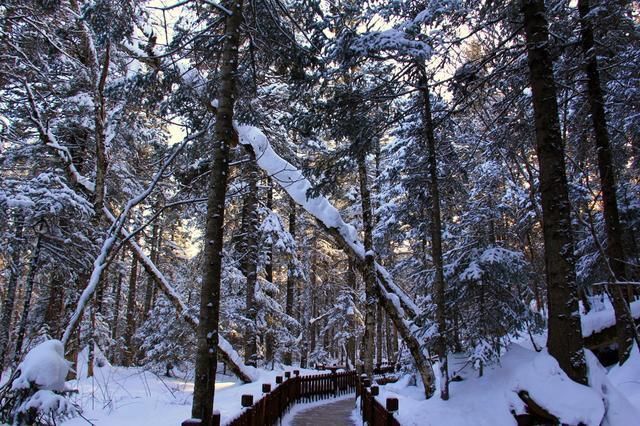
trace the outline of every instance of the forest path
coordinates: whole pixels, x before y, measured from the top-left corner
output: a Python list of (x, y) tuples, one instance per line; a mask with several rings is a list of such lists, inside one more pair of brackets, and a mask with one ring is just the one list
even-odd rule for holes
[(354, 399), (343, 399), (333, 402), (309, 408), (295, 414), (295, 415), (289, 424), (292, 426), (321, 426), (325, 425), (338, 426), (356, 426), (351, 418), (351, 414), (354, 409), (355, 403)]

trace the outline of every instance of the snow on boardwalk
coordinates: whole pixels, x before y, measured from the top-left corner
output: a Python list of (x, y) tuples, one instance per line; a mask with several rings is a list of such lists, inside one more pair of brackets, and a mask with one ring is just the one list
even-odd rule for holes
[(355, 406), (355, 400), (351, 398), (334, 401), (313, 406), (309, 408), (305, 408), (300, 411), (296, 411), (290, 421), (283, 423), (293, 426), (321, 426), (325, 425), (338, 426), (356, 426), (351, 416)]

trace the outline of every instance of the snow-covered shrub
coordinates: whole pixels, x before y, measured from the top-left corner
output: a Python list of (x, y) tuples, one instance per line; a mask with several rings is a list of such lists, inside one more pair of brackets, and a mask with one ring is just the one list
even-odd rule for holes
[(0, 389), (0, 421), (16, 425), (39, 424), (48, 425), (77, 414), (80, 409), (66, 398), (70, 392), (65, 385), (65, 380), (71, 365), (64, 357), (64, 348), (60, 340), (49, 340), (41, 343), (29, 351), (11, 379)]

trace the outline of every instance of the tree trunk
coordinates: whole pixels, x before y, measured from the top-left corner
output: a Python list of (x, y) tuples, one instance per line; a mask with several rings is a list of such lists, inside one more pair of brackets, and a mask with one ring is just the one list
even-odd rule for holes
[(256, 323), (258, 307), (256, 306), (255, 297), (257, 281), (257, 269), (259, 246), (258, 238), (259, 228), (258, 201), (257, 195), (258, 173), (257, 167), (252, 163), (247, 165), (248, 169), (248, 187), (243, 208), (242, 220), (242, 228), (244, 235), (243, 252), (244, 260), (242, 266), (242, 270), (246, 279), (245, 320), (246, 321), (244, 333), (244, 361), (246, 365), (257, 366), (257, 323)]
[(430, 180), (431, 210), (430, 228), (432, 256), (435, 272), (434, 288), (436, 309), (436, 321), (438, 329), (435, 347), (439, 359), (440, 375), (440, 395), (443, 400), (449, 400), (449, 385), (446, 334), (446, 310), (445, 287), (443, 267), (442, 238), (442, 232), (437, 157), (428, 82), (425, 76), (422, 82), (422, 94), (424, 106), (424, 128), (428, 154), (428, 164)]
[[(352, 366), (356, 367), (356, 344), (357, 340), (356, 331), (355, 312), (349, 317), (349, 337), (347, 341), (347, 354), (351, 361)], [(353, 260), (349, 256), (348, 260), (347, 283), (352, 290), (352, 294), (354, 295), (354, 304), (356, 300), (357, 288), (357, 278)]]
[(309, 351), (315, 341), (313, 334), (312, 325), (310, 321), (312, 314), (312, 308), (313, 290), (315, 287), (315, 279), (316, 281), (315, 270), (316, 230), (314, 229), (312, 233), (309, 250), (311, 252), (309, 269), (309, 282), (303, 287), (303, 293), (301, 298), (302, 332), (303, 333), (300, 358), (301, 356), (300, 364), (301, 368), (307, 368), (308, 362)]
[(374, 344), (375, 332), (376, 301), (375, 294), (376, 281), (375, 270), (375, 257), (373, 249), (373, 222), (371, 200), (366, 163), (365, 152), (358, 157), (358, 166), (364, 235), (365, 263), (363, 277), (365, 284), (365, 325), (363, 354), (364, 372), (372, 379), (375, 350)]
[(240, 28), (242, 20), (242, 0), (230, 1), (227, 7), (233, 13), (227, 17), (219, 77), (218, 104), (216, 115), (214, 149), (208, 191), (206, 232), (204, 236), (205, 246), (203, 276), (201, 294), (194, 386), (194, 393), (192, 409), (192, 418), (199, 419), (206, 425), (210, 423), (213, 410), (213, 402), (215, 391), (215, 380), (218, 357), (220, 286), (222, 263), (224, 213), (227, 184), (228, 160), (230, 144), (234, 141), (233, 114), (240, 36)]
[(133, 362), (135, 351), (133, 347), (133, 336), (135, 332), (135, 328), (136, 324), (135, 320), (136, 312), (136, 298), (138, 267), (137, 256), (132, 256), (127, 302), (126, 319), (126, 326), (124, 335), (125, 351), (123, 359), (123, 366), (130, 366)]
[[(118, 328), (120, 308), (122, 287), (122, 282), (124, 278), (122, 271), (118, 267), (117, 278), (115, 281), (114, 300), (114, 308), (112, 320), (111, 331), (112, 339), (117, 340), (119, 336), (118, 332)], [(122, 260), (124, 260), (124, 254), (127, 250), (122, 250)]]
[[(154, 223), (152, 229), (150, 259), (154, 264), (158, 263), (161, 236), (162, 232), (161, 225)], [(153, 277), (149, 275), (147, 280), (142, 318), (143, 323), (147, 319), (152, 308), (155, 285)]]
[[(271, 283), (273, 283), (273, 244), (270, 244), (267, 250), (267, 262), (265, 265), (265, 279)], [(267, 193), (267, 209), (272, 211), (273, 207), (273, 192), (272, 183), (270, 178), (268, 178), (267, 183), (268, 188)], [(250, 154), (254, 160), (255, 162), (255, 158), (253, 158), (253, 154)], [(253, 164), (252, 167), (256, 167)]]
[[(97, 215), (101, 217), (105, 196), (105, 180), (108, 163), (107, 164), (106, 145), (106, 101), (104, 97), (104, 93), (107, 77), (109, 72), (110, 54), (110, 42), (107, 40), (104, 57), (104, 61), (97, 85), (95, 88), (94, 101), (95, 105), (94, 120), (96, 152), (96, 169), (95, 196), (95, 210)], [(97, 67), (97, 59), (95, 57), (96, 65), (91, 64)]]
[[(286, 299), (285, 312), (288, 316), (293, 317), (294, 298), (294, 294), (296, 282), (296, 275), (297, 271), (294, 270), (295, 267), (293, 262), (289, 262), (288, 268), (286, 290)], [(289, 233), (295, 241), (296, 235), (296, 204), (291, 199), (290, 203), (289, 222)], [(285, 353), (283, 361), (285, 365), (292, 365), (292, 351), (288, 349)]]
[(550, 354), (556, 358), (560, 366), (572, 380), (586, 385), (586, 367), (581, 330), (575, 271), (575, 263), (567, 180), (564, 161), (564, 150), (560, 128), (553, 65), (549, 47), (548, 24), (546, 18), (544, 0), (523, 0), (523, 9), (532, 97), (535, 118), (536, 138), (543, 220), (548, 309), (548, 338), (547, 345)]
[(388, 363), (393, 363), (395, 360), (395, 353), (393, 341), (394, 336), (392, 330), (393, 327), (387, 315), (385, 315), (385, 335), (386, 339), (385, 341), (387, 360)]
[(30, 269), (26, 280), (25, 287), (24, 301), (21, 320), (18, 332), (16, 338), (14, 357), (14, 361), (16, 364), (19, 362), (22, 351), (23, 339), (26, 332), (31, 301), (36, 272), (39, 260), (41, 248), (41, 236), (38, 232), (35, 248), (34, 248), (30, 262)]
[(624, 297), (622, 286), (614, 284), (616, 281), (626, 281), (625, 261), (617, 202), (615, 174), (604, 106), (604, 98), (601, 85), (594, 39), (594, 32), (591, 20), (588, 16), (591, 10), (590, 0), (578, 0), (581, 28), (581, 43), (584, 56), (585, 54), (588, 95), (595, 138), (602, 195), (607, 243), (606, 251), (611, 281), (614, 285), (609, 286), (609, 292), (612, 296), (616, 319), (616, 326), (618, 345), (618, 356), (620, 364), (626, 361), (630, 354), (636, 334), (635, 327), (627, 302)]
[(5, 364), (4, 362), (8, 352), (9, 344), (9, 338), (14, 312), (16, 291), (18, 280), (20, 273), (20, 252), (19, 247), (23, 232), (23, 228), (16, 218), (15, 223), (16, 228), (15, 241), (13, 245), (11, 254), (10, 273), (7, 285), (6, 292), (2, 308), (2, 315), (0, 325), (0, 371), (4, 371)]
[(59, 336), (62, 331), (62, 327), (61, 320), (64, 316), (65, 311), (64, 300), (64, 293), (65, 295), (63, 280), (59, 275), (58, 272), (53, 272), (48, 287), (47, 294), (48, 294), (44, 316), (44, 322), (47, 327), (49, 336)]
[(376, 320), (376, 364), (381, 365), (384, 359), (383, 352), (383, 343), (384, 339), (383, 330), (383, 326), (384, 320), (382, 307), (379, 303), (377, 307)]

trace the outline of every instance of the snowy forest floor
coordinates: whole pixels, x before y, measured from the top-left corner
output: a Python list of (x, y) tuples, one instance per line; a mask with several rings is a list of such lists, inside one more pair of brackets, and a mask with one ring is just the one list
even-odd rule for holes
[[(571, 405), (571, 400), (544, 370), (544, 362), (540, 372), (535, 369), (539, 354), (532, 349), (530, 341), (524, 340), (510, 346), (497, 364), (485, 368), (483, 377), (478, 377), (478, 371), (472, 368), (463, 356), (454, 354), (450, 359), (450, 372), (463, 380), (450, 383), (451, 397), (449, 401), (442, 401), (437, 396), (425, 401), (421, 386), (409, 385), (411, 377), (407, 374), (396, 383), (380, 387), (379, 401), (384, 405), (386, 398), (392, 396), (399, 398), (400, 408), (396, 416), (403, 426), (418, 425), (422, 426), (435, 425), (459, 426), (476, 425), (516, 425), (515, 420), (511, 413), (515, 394), (514, 387), (524, 368), (533, 365), (533, 383), (552, 401)], [(64, 426), (77, 426), (91, 424), (121, 426), (143, 424), (175, 426), (190, 417), (193, 383), (187, 380), (165, 377), (141, 368), (114, 367), (107, 364), (95, 368), (94, 378), (86, 378), (86, 361), (79, 369), (80, 380), (68, 382), (68, 387), (80, 391), (72, 398), (82, 409), (82, 416), (63, 422)], [(275, 384), (275, 377), (282, 374), (281, 369), (272, 371), (259, 369), (259, 380), (249, 384), (241, 384), (234, 377), (219, 375), (216, 387), (216, 408), (220, 411), (223, 426), (241, 412), (240, 400), (242, 394), (254, 394), (254, 401), (261, 397), (261, 383)], [(634, 356), (622, 367), (612, 367), (606, 377), (632, 405), (631, 411), (625, 406), (618, 422), (610, 421), (610, 425), (624, 425), (629, 415), (637, 417), (640, 410), (640, 353), (635, 349)], [(337, 400), (326, 400), (321, 402), (295, 405), (282, 421), (283, 425), (298, 424), (294, 419), (308, 415), (317, 405), (325, 409)], [(334, 425), (359, 423), (357, 410), (353, 409), (353, 395), (345, 395), (341, 400), (340, 420), (332, 421)], [(579, 416), (590, 410), (586, 402), (578, 402), (578, 409), (571, 407)], [(301, 374), (319, 374), (314, 370), (301, 370)], [(544, 336), (536, 336), (537, 344), (544, 342)]]
[[(118, 367), (107, 364), (101, 367), (96, 366), (93, 378), (86, 378), (86, 361), (80, 365), (78, 373), (81, 379), (68, 382), (68, 388), (78, 389), (78, 393), (72, 400), (82, 408), (82, 416), (60, 423), (66, 426), (85, 426), (89, 424), (104, 426), (121, 426), (147, 424), (174, 426), (191, 417), (191, 408), (193, 393), (193, 381), (176, 378), (169, 378), (146, 369), (135, 367)], [(269, 370), (259, 369), (259, 379), (253, 383), (243, 384), (232, 376), (218, 374), (216, 383), (215, 406), (221, 413), (221, 424), (226, 424), (241, 412), (241, 394), (252, 394), (255, 402), (262, 397), (262, 383), (270, 383), (275, 386), (275, 377), (282, 374), (282, 370)], [(315, 370), (300, 369), (301, 374), (323, 374)], [(301, 408), (306, 404), (299, 404)]]

